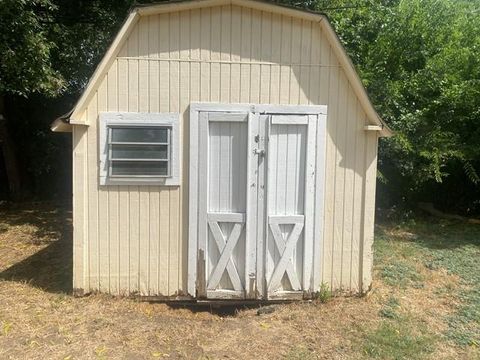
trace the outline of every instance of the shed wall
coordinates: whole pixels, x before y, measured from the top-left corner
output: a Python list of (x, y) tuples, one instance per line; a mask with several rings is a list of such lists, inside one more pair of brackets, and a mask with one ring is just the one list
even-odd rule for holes
[[(97, 290), (110, 293), (172, 296), (187, 293), (188, 195), (188, 107), (191, 102), (205, 102), (322, 105), (328, 105), (326, 165), (325, 214), (323, 231), (322, 259), (315, 266), (320, 267), (321, 279), (334, 289), (355, 292), (370, 286), (377, 142), (377, 132), (365, 132), (366, 116), (319, 23), (237, 6), (222, 6), (147, 16), (139, 19), (82, 116), (90, 127), (75, 126), (74, 133), (74, 288), (88, 292)], [(98, 113), (105, 111), (154, 112), (179, 112), (181, 116), (180, 131), (181, 135), (182, 183), (181, 187), (139, 186), (99, 186)]]

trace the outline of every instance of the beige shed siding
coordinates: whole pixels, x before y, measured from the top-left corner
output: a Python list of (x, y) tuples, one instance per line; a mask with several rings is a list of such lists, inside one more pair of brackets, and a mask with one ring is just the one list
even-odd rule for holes
[[(172, 295), (185, 293), (187, 285), (188, 189), (188, 105), (194, 101), (235, 103), (316, 104), (328, 106), (325, 207), (323, 233), (322, 258), (319, 264), (320, 278), (334, 288), (355, 292), (370, 283), (371, 252), (376, 162), (376, 133), (365, 133), (366, 116), (319, 23), (243, 7), (229, 5), (141, 17), (84, 112), (89, 128), (75, 127), (74, 138), (74, 264), (75, 268), (74, 287), (90, 291), (99, 290), (115, 294), (136, 293), (143, 295)], [(181, 127), (182, 187), (137, 186), (98, 186), (98, 113), (102, 111), (178, 112), (182, 115)], [(363, 265), (362, 253), (367, 261)], [(362, 244), (363, 236), (368, 241)]]
[(85, 241), (86, 237), (85, 230), (86, 224), (85, 201), (87, 192), (85, 188), (86, 182), (86, 145), (85, 147), (86, 133), (86, 127), (74, 127), (72, 136), (73, 156), (73, 217), (74, 231), (73, 236), (74, 240), (73, 245), (73, 285), (74, 291), (82, 291), (85, 287), (85, 279), (84, 272), (86, 268), (84, 261), (86, 252), (84, 250), (86, 245)]

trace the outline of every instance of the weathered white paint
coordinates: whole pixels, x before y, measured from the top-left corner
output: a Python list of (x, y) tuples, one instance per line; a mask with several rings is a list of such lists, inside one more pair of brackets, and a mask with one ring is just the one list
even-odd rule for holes
[[(325, 126), (318, 123), (318, 117), (311, 115), (298, 115), (280, 116), (272, 116), (269, 135), (268, 170), (267, 174), (268, 182), (268, 207), (269, 227), (270, 231), (267, 235), (266, 279), (269, 284), (269, 297), (273, 292), (298, 291), (318, 291), (318, 285), (312, 283), (313, 276), (312, 271), (314, 262), (320, 262), (319, 258), (314, 257), (314, 242), (322, 243), (321, 232), (314, 233), (315, 205), (315, 194), (317, 143), (323, 148), (323, 138), (318, 138), (317, 125)], [(323, 184), (318, 183), (317, 189), (323, 189)], [(285, 271), (288, 276), (282, 281)]]
[[(200, 195), (204, 192), (189, 174), (189, 162), (198, 163), (198, 154), (189, 154), (188, 148), (201, 146), (189, 135), (199, 121), (188, 115), (191, 102), (223, 102), (225, 111), (231, 111), (236, 103), (253, 104), (318, 105), (327, 108), (324, 151), (317, 146), (315, 182), (325, 182), (325, 189), (315, 189), (314, 206), (324, 209), (322, 213), (315, 211), (314, 234), (322, 233), (322, 244), (314, 243), (314, 252), (321, 260), (312, 264), (312, 278), (316, 288), (324, 281), (337, 290), (357, 292), (370, 287), (376, 160), (377, 132), (363, 130), (366, 125), (381, 125), (336, 37), (324, 17), (251, 1), (205, 0), (196, 3), (157, 5), (133, 12), (92, 79), (75, 110), (73, 140), (74, 182), (74, 288), (84, 292), (99, 290), (116, 294), (138, 293), (142, 295), (180, 297), (188, 292), (194, 295), (190, 287), (191, 275), (187, 273), (187, 264), (197, 260), (188, 258), (188, 233), (199, 231), (188, 220), (189, 209), (188, 187), (191, 182)], [(181, 185), (177, 187), (147, 186), (99, 186), (99, 167), (98, 116), (100, 112), (175, 112), (181, 115), (179, 130), (182, 145), (180, 149)], [(247, 260), (244, 278), (256, 266)], [(262, 256), (262, 247), (244, 250)], [(242, 231), (262, 233), (262, 228), (247, 228)], [(269, 196), (262, 191), (255, 190), (257, 198)], [(305, 108), (298, 108), (298, 114), (308, 114)], [(255, 106), (256, 112), (261, 115), (263, 106)], [(383, 128), (379, 135), (386, 135), (388, 130)], [(246, 113), (250, 112), (249, 105), (243, 105)], [(257, 208), (259, 220), (263, 211)], [(260, 137), (265, 136), (260, 124)], [(259, 115), (261, 125), (266, 119)], [(262, 291), (261, 282), (255, 290)]]
[(205, 254), (205, 271), (207, 286), (207, 291), (218, 292), (234, 290), (236, 294), (245, 293), (246, 235), (245, 226), (247, 194), (247, 151), (248, 113), (214, 113), (208, 112), (204, 122), (200, 123), (201, 133), (207, 133), (207, 141), (203, 143), (203, 147), (198, 149), (200, 156), (204, 158), (201, 162), (205, 168), (199, 167), (200, 175), (200, 187), (206, 194), (199, 195), (207, 198), (199, 209), (202, 219), (206, 218), (208, 222), (207, 233), (199, 232), (198, 237), (206, 237), (207, 241), (206, 246), (198, 248)]
[[(323, 190), (323, 184), (316, 185), (316, 170), (317, 142), (320, 149), (320, 162), (323, 157), (325, 131), (318, 132), (317, 128), (325, 128), (325, 117), (322, 113), (323, 124), (318, 123), (318, 115), (326, 110), (320, 106), (302, 106), (305, 111), (317, 115), (297, 115), (297, 106), (284, 106), (230, 105), (227, 112), (223, 104), (191, 104), (191, 143), (204, 144), (197, 148), (190, 148), (191, 155), (190, 170), (190, 208), (197, 211), (190, 211), (189, 258), (189, 291), (205, 294), (202, 290), (206, 286), (206, 295), (224, 298), (244, 296), (248, 298), (281, 298), (280, 292), (290, 296), (293, 291), (310, 293), (318, 288), (313, 282), (314, 243), (322, 243), (320, 226), (314, 234), (315, 210), (322, 211), (323, 203), (315, 204), (315, 186)], [(248, 115), (241, 111), (256, 111), (261, 108), (263, 115), (252, 112)]]

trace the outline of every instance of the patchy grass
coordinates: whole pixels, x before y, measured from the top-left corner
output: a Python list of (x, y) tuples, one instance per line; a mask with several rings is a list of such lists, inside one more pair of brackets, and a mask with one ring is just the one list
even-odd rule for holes
[(388, 321), (382, 322), (374, 331), (367, 333), (364, 344), (364, 351), (369, 357), (379, 359), (423, 359), (434, 350), (436, 339), (434, 335), (430, 333), (425, 325), (419, 326), (418, 321), (403, 318), (396, 321)]
[[(452, 310), (446, 314), (443, 319), (447, 326), (444, 336), (458, 345), (476, 348), (480, 347), (480, 226), (468, 224), (442, 221), (431, 223), (423, 221), (389, 229), (383, 226), (378, 233), (376, 244), (376, 253), (377, 269), (387, 285), (394, 286), (423, 286), (426, 277), (434, 273), (443, 272), (455, 278), (455, 282), (448, 282), (441, 284), (435, 289), (434, 296), (451, 302)], [(439, 279), (431, 279), (438, 281), (447, 278), (443, 277)]]
[[(423, 221), (413, 222), (399, 226), (382, 226), (377, 229), (375, 249), (376, 272), (388, 287), (398, 294), (402, 294), (404, 299), (394, 306), (390, 303), (384, 305), (379, 314), (390, 321), (389, 325), (382, 324), (388, 338), (388, 330), (395, 329), (400, 333), (408, 324), (403, 321), (399, 313), (415, 315), (415, 319), (426, 321), (438, 329), (434, 335), (438, 337), (437, 344), (453, 344), (463, 349), (466, 358), (480, 358), (480, 281), (480, 226), (462, 223), (433, 220), (429, 222)], [(422, 303), (431, 303), (431, 307), (427, 307), (428, 317), (420, 316), (415, 308)], [(407, 310), (402, 308), (407, 302), (415, 306)], [(411, 354), (403, 356), (400, 351), (399, 358), (411, 358)], [(419, 295), (423, 295), (423, 299), (414, 300)], [(422, 324), (413, 324), (411, 328), (416, 328)], [(422, 334), (428, 337), (428, 331)], [(420, 292), (415, 290), (425, 288)]]
[(386, 304), (380, 309), (379, 314), (381, 316), (385, 318), (391, 319), (395, 319), (398, 318), (398, 312), (397, 312), (400, 306), (400, 304), (397, 298), (393, 296), (388, 299), (388, 300)]
[[(425, 266), (435, 269), (440, 268), (446, 269), (448, 273), (457, 275), (460, 279), (460, 288), (456, 293), (460, 303), (456, 311), (447, 318), (449, 328), (447, 334), (449, 338), (461, 345), (480, 347), (480, 235), (478, 230), (479, 226), (453, 226), (447, 223), (440, 223), (438, 227), (430, 229), (424, 225), (419, 227), (423, 234), (421, 244), (425, 246), (425, 251), (429, 259)], [(447, 287), (443, 291), (452, 293), (452, 289)]]
[(375, 272), (373, 290), (365, 297), (332, 297), (327, 285), (319, 292), (317, 301), (279, 305), (273, 313), (257, 316), (255, 308), (244, 308), (215, 310), (211, 308), (171, 306), (165, 304), (140, 302), (103, 295), (75, 298), (71, 296), (71, 227), (69, 209), (41, 204), (29, 205), (0, 211), (0, 358), (114, 359), (118, 358), (149, 359), (165, 358), (174, 359), (372, 359), (480, 359), (479, 345), (480, 226), (434, 221), (422, 221), (400, 225), (382, 225), (376, 229), (375, 254)]
[(380, 274), (382, 278), (387, 285), (394, 286), (398, 286), (402, 288), (409, 286), (421, 287), (423, 279), (422, 275), (418, 272), (415, 266), (401, 260), (397, 260), (389, 264), (385, 264), (382, 268)]

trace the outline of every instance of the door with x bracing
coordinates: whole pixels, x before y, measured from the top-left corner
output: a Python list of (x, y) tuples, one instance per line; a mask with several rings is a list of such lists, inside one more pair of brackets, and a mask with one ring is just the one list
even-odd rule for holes
[(213, 111), (199, 113), (198, 155), (199, 193), (198, 199), (199, 263), (197, 270), (197, 292), (200, 297), (228, 299), (281, 299), (302, 298), (312, 290), (312, 278), (314, 234), (315, 162), (318, 117), (316, 115), (288, 114), (269, 114)]

